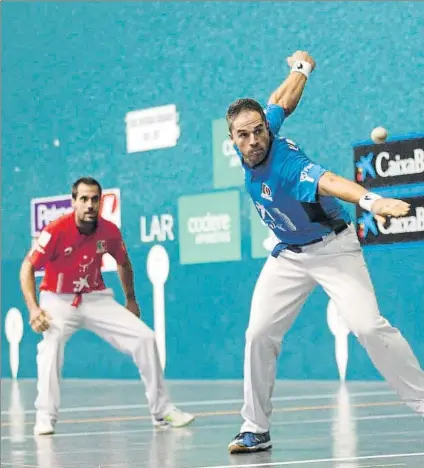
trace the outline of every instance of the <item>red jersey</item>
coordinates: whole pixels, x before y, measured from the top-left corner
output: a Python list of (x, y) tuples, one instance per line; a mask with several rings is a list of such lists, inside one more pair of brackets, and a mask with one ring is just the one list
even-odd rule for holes
[(127, 256), (126, 249), (119, 228), (111, 222), (99, 217), (96, 230), (90, 235), (81, 234), (77, 229), (74, 211), (57, 219), (46, 226), (37, 240), (35, 245), (29, 254), (28, 258), (36, 270), (45, 267), (45, 274), (39, 289), (59, 293), (83, 293), (105, 289), (105, 287), (101, 273), (102, 258), (105, 253), (112, 255), (119, 265), (125, 263)]

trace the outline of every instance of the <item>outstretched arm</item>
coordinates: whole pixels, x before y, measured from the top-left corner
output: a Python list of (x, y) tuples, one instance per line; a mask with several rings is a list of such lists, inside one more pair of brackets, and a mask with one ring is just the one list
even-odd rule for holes
[(400, 217), (406, 215), (410, 209), (410, 205), (402, 200), (390, 198), (384, 198), (374, 193), (368, 191), (363, 187), (356, 183), (330, 172), (325, 172), (320, 178), (318, 185), (318, 194), (325, 196), (334, 196), (347, 202), (358, 204), (365, 210), (372, 212), (378, 221), (384, 223), (386, 216)]
[(302, 95), (308, 77), (315, 67), (315, 61), (306, 51), (296, 51), (292, 56), (287, 58), (288, 64), (291, 68), (290, 74), (276, 90), (271, 95), (267, 104), (275, 104), (281, 106), (285, 111), (286, 118), (294, 111), (298, 104)]

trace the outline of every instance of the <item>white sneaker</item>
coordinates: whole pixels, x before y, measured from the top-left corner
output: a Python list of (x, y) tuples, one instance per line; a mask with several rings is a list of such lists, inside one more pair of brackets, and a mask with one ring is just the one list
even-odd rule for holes
[(54, 429), (55, 421), (50, 418), (49, 416), (44, 415), (40, 415), (36, 417), (36, 423), (34, 427), (34, 435), (50, 435), (55, 433)]
[(174, 407), (165, 415), (164, 415), (163, 419), (153, 419), (154, 426), (161, 428), (165, 428), (170, 426), (175, 428), (180, 427), (186, 426), (193, 422), (196, 417), (190, 413), (184, 412)]

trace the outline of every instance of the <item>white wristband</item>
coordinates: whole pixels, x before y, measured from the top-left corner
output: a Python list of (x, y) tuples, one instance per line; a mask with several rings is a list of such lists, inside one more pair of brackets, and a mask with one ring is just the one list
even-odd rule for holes
[(297, 72), (302, 74), (307, 78), (309, 78), (309, 76), (312, 71), (312, 65), (308, 62), (300, 60), (296, 61), (295, 61), (291, 69), (291, 73), (293, 72)]
[(376, 194), (372, 192), (367, 192), (360, 198), (359, 202), (359, 206), (363, 209), (371, 212), (371, 208), (374, 202), (378, 199), (382, 198), (381, 196)]

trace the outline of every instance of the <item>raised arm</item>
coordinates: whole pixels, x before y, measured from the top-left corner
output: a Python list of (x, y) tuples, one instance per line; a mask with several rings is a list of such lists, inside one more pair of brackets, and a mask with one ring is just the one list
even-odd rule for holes
[(308, 77), (315, 67), (315, 61), (306, 51), (296, 51), (292, 56), (287, 58), (287, 62), (291, 69), (288, 77), (283, 82), (271, 95), (267, 104), (275, 104), (281, 106), (285, 111), (286, 118), (296, 109), (302, 95)]

